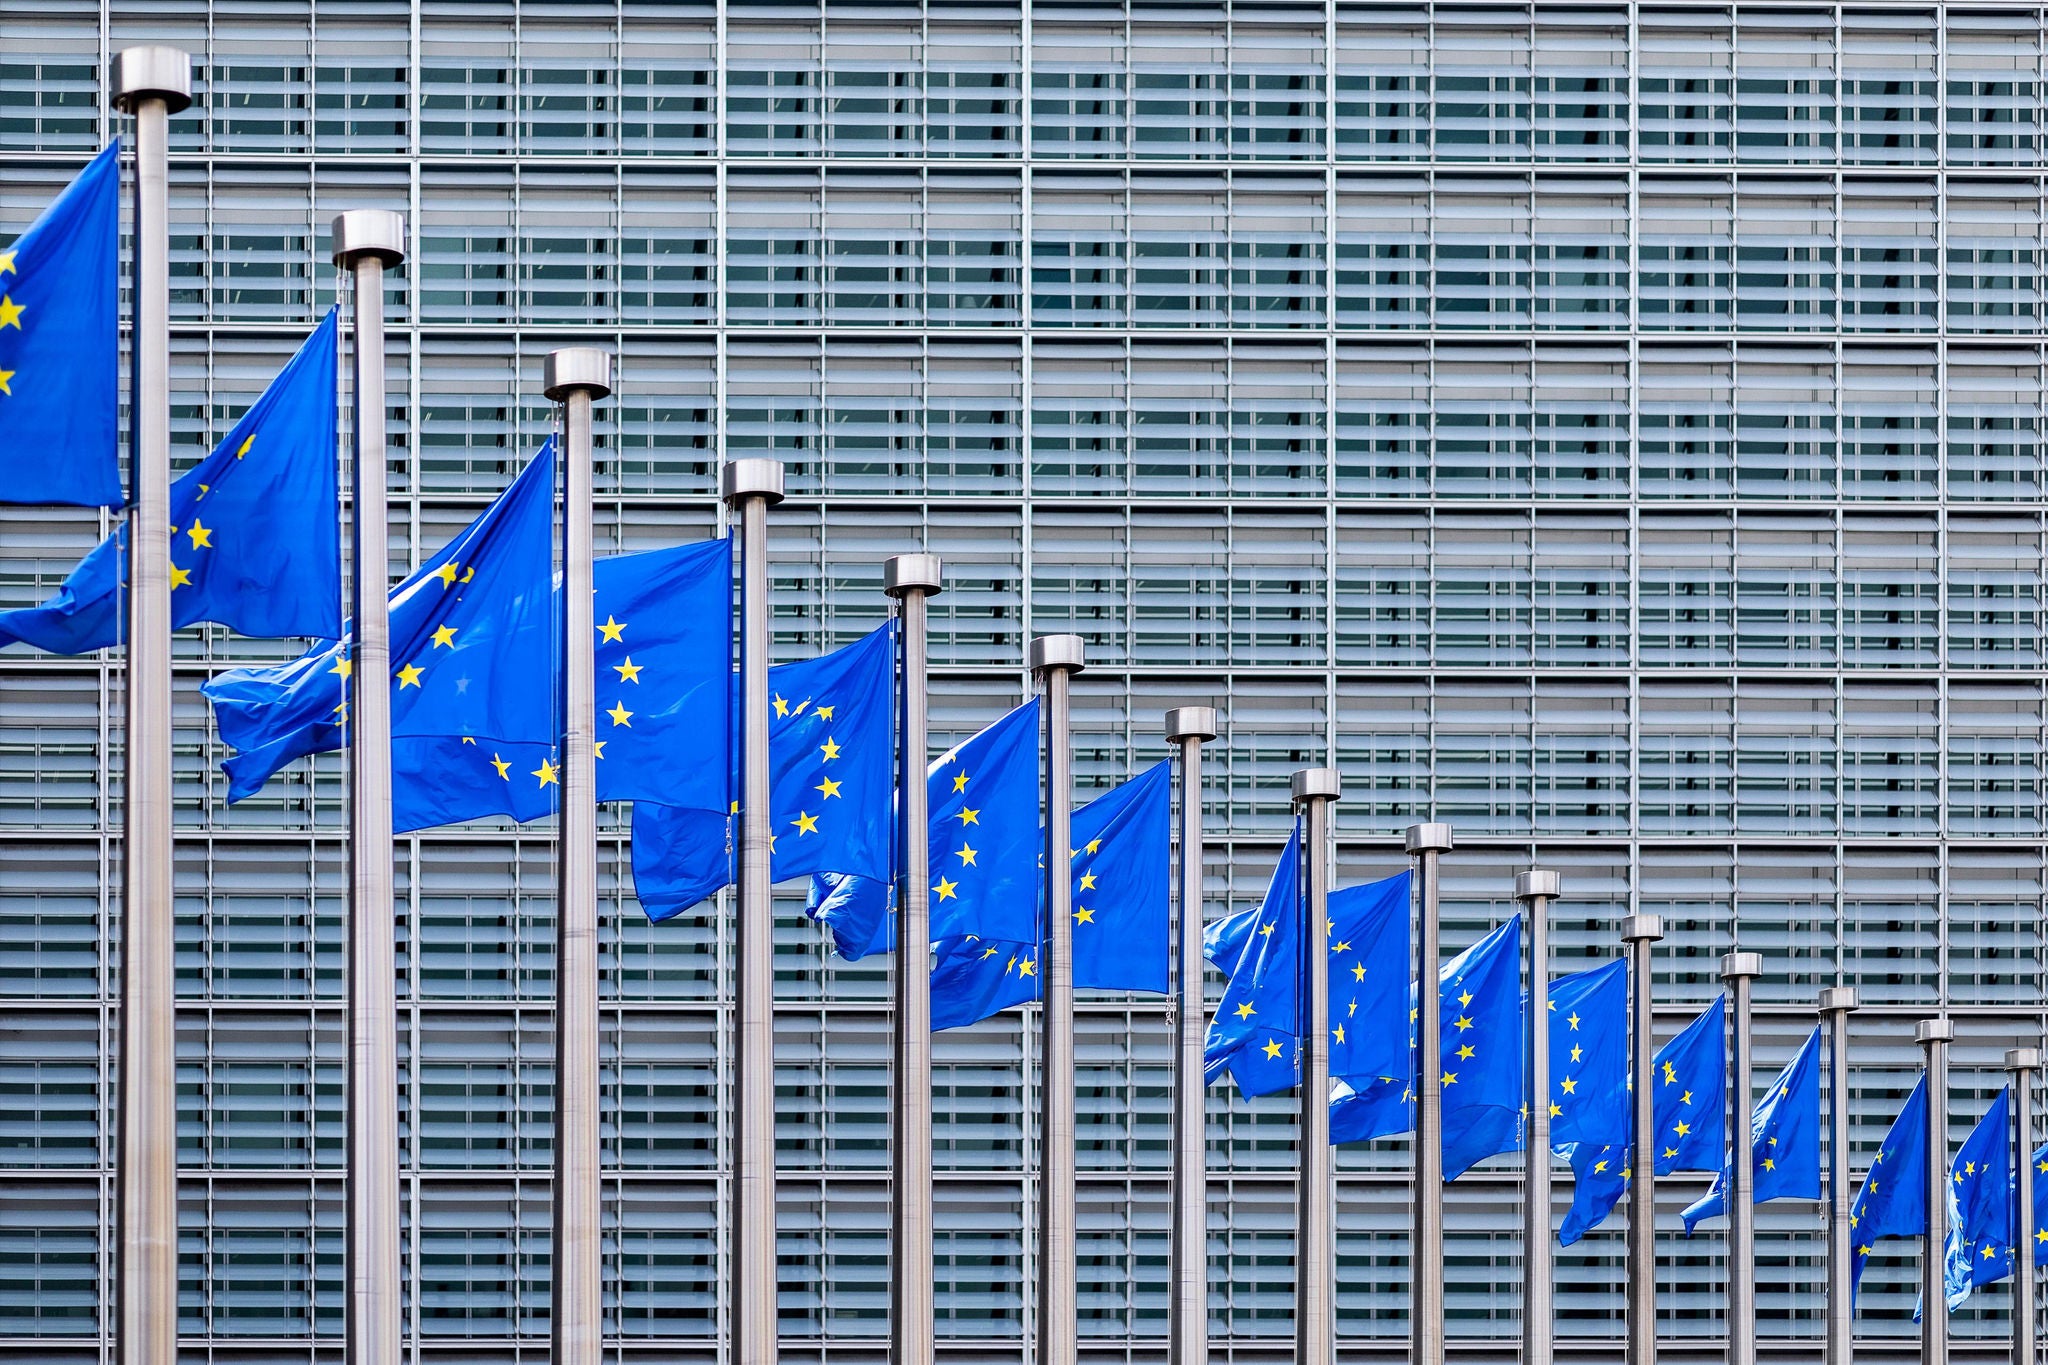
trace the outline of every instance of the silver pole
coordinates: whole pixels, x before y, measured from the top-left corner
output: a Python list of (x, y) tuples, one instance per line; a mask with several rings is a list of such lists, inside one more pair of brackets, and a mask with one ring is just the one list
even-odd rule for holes
[(1634, 914), (1624, 917), (1621, 930), (1630, 960), (1632, 1137), (1629, 1222), (1627, 1247), (1628, 1281), (1627, 1365), (1655, 1365), (1657, 1357), (1655, 1263), (1655, 1180), (1654, 1059), (1652, 1018), (1651, 945), (1664, 936), (1659, 915)]
[(1075, 1082), (1070, 854), (1071, 794), (1070, 682), (1084, 664), (1084, 642), (1078, 635), (1036, 636), (1029, 646), (1029, 666), (1044, 684), (1046, 739), (1046, 807), (1044, 860), (1046, 919), (1040, 965), (1043, 980), (1040, 1215), (1038, 1257), (1039, 1288), (1036, 1361), (1041, 1365), (1075, 1365), (1077, 1354), (1075, 1142)]
[(599, 1109), (599, 946), (594, 732), (593, 402), (612, 391), (611, 355), (599, 348), (573, 347), (550, 351), (544, 369), (544, 394), (562, 405), (564, 470), (562, 692), (557, 928), (553, 1228), (551, 1311), (552, 1365), (597, 1365), (602, 1353), (602, 1256)]
[(1848, 1141), (1849, 1114), (1847, 1062), (1848, 1015), (1860, 1007), (1854, 987), (1839, 986), (1822, 989), (1818, 1010), (1827, 1024), (1829, 1053), (1828, 1177), (1827, 1182), (1828, 1222), (1826, 1365), (1852, 1365), (1853, 1336), (1851, 1207), (1853, 1198)]
[(1728, 1287), (1728, 1365), (1755, 1365), (1757, 1354), (1755, 1331), (1754, 1162), (1750, 1133), (1753, 1078), (1752, 981), (1763, 973), (1762, 957), (1759, 953), (1738, 951), (1723, 956), (1720, 970), (1729, 995), (1729, 1026), (1733, 1034), (1730, 1108), (1734, 1116), (1730, 1126), (1730, 1182), (1726, 1193), (1730, 1214), (1727, 1261)]
[(1219, 733), (1214, 707), (1188, 706), (1169, 710), (1165, 716), (1165, 737), (1179, 749), (1181, 781), (1180, 831), (1177, 873), (1179, 921), (1177, 987), (1172, 1025), (1175, 1049), (1173, 1127), (1174, 1168), (1171, 1243), (1170, 1365), (1208, 1365), (1207, 1209), (1204, 957), (1203, 952), (1203, 871), (1204, 867), (1202, 745)]
[(1440, 963), (1440, 859), (1453, 845), (1452, 827), (1446, 823), (1422, 823), (1407, 828), (1404, 849), (1418, 860), (1420, 909), (1416, 967), (1417, 1015), (1416, 1135), (1410, 1311), (1414, 1365), (1442, 1365), (1444, 1358), (1444, 1298), (1443, 1167), (1440, 1016), (1437, 986)]
[(918, 553), (893, 556), (884, 565), (884, 591), (899, 603), (901, 659), (898, 801), (898, 943), (895, 966), (894, 1144), (893, 1149), (891, 1323), (894, 1365), (933, 1365), (935, 1325), (933, 1250), (932, 1040), (929, 961), (928, 696), (927, 691), (928, 599), (942, 591), (942, 564), (937, 554)]
[(2015, 1263), (2013, 1319), (2013, 1358), (2016, 1365), (2035, 1365), (2035, 1288), (2033, 1199), (2034, 1195), (2032, 1092), (2032, 1076), (2041, 1066), (2041, 1050), (2032, 1047), (2011, 1049), (2005, 1055), (2005, 1064), (2013, 1073), (2014, 1114), (2017, 1139), (2016, 1174), (2017, 1216), (2015, 1220), (2012, 1253)]
[(1334, 1348), (1332, 1276), (1334, 1264), (1333, 1164), (1329, 1124), (1330, 1061), (1328, 907), (1331, 878), (1331, 805), (1341, 790), (1340, 776), (1334, 768), (1298, 769), (1292, 776), (1292, 798), (1306, 820), (1303, 841), (1303, 917), (1300, 997), (1305, 1016), (1300, 1053), (1300, 1102), (1296, 1280), (1296, 1365), (1331, 1365)]
[(731, 1218), (733, 1306), (731, 1365), (774, 1365), (778, 1351), (775, 1226), (772, 909), (769, 854), (771, 829), (768, 712), (769, 614), (766, 535), (767, 509), (783, 497), (783, 470), (779, 460), (758, 457), (728, 461), (721, 474), (722, 498), (738, 513), (742, 540), (742, 780), (736, 944), (735, 1105)]
[(336, 216), (331, 230), (333, 259), (353, 273), (353, 436), (351, 613), (354, 633), (348, 688), (350, 876), (346, 977), (348, 1019), (345, 1225), (346, 1355), (350, 1365), (397, 1365), (401, 1354), (402, 1307), (395, 934), (389, 679), (386, 402), (384, 275), (405, 258), (406, 224), (398, 212), (365, 208)]
[(1529, 1079), (1529, 1126), (1525, 1154), (1524, 1261), (1522, 1365), (1550, 1365), (1554, 1358), (1554, 1301), (1552, 1233), (1552, 1193), (1549, 1048), (1548, 1039), (1549, 903), (1562, 892), (1559, 872), (1533, 867), (1515, 877), (1515, 897), (1527, 907), (1530, 996), (1527, 1064)]
[(1926, 1180), (1928, 1224), (1922, 1268), (1922, 1360), (1928, 1365), (1946, 1365), (1949, 1334), (1944, 1275), (1946, 1220), (1950, 1162), (1947, 1138), (1948, 1046), (1954, 1037), (1954, 1025), (1946, 1018), (1920, 1020), (1915, 1027), (1915, 1042), (1924, 1049), (1926, 1061)]
[(167, 153), (169, 116), (190, 106), (190, 55), (169, 47), (133, 47), (114, 56), (109, 82), (117, 105), (135, 117), (136, 172), (131, 501), (128, 522), (123, 829), (123, 926), (118, 1198), (120, 1226), (118, 1349), (122, 1365), (173, 1365), (177, 1352), (178, 1290), (173, 859), (169, 484)]

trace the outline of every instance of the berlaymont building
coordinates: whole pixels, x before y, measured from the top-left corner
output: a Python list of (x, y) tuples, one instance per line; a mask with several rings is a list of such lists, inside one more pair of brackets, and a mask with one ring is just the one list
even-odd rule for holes
[[(171, 123), (172, 442), (182, 469), (221, 437), (337, 293), (326, 224), (343, 207), (402, 209), (414, 234), (390, 334), (394, 570), (412, 567), (495, 495), (548, 429), (539, 358), (580, 341), (616, 350), (619, 394), (597, 410), (600, 553), (716, 535), (721, 458), (777, 455), (793, 494), (773, 515), (776, 656), (805, 658), (873, 628), (885, 555), (925, 546), (946, 557), (949, 589), (934, 603), (935, 742), (952, 743), (1027, 694), (1026, 640), (1053, 630), (1085, 635), (1091, 667), (1075, 683), (1080, 782), (1100, 789), (1163, 757), (1162, 710), (1213, 702), (1207, 913), (1255, 899), (1287, 831), (1290, 770), (1338, 766), (1339, 882), (1397, 871), (1409, 822), (1447, 820), (1446, 948), (1512, 915), (1515, 870), (1558, 868), (1557, 969), (1618, 956), (1617, 917), (1655, 912), (1661, 1038), (1720, 990), (1715, 964), (1735, 943), (1762, 952), (1757, 1069), (1771, 1076), (1811, 1028), (1821, 986), (1855, 986), (1850, 1082), (1859, 1173), (1914, 1078), (1913, 1020), (1942, 1011), (1956, 1020), (1954, 1139), (2004, 1080), (2002, 1049), (2043, 1029), (2048, 695), (2046, 16), (2036, 4), (667, 3), (476, 0), (7, 0), (0, 8), (0, 242), (19, 232), (116, 128), (102, 74), (112, 50), (157, 41), (193, 52), (198, 102)], [(230, 811), (199, 683), (223, 666), (298, 652), (205, 627), (179, 635), (177, 953), (182, 1357), (194, 1365), (314, 1365), (342, 1352), (342, 766), (327, 755)], [(101, 1365), (112, 1357), (114, 1045), (120, 961), (119, 652), (68, 658), (0, 652), (0, 1356), (29, 1365)], [(553, 850), (549, 824), (454, 826), (402, 839), (398, 864), (406, 1335), (418, 1365), (540, 1365), (548, 1351)], [(724, 1348), (730, 904), (650, 927), (632, 895), (622, 814), (603, 826), (606, 1336), (619, 1365), (714, 1365)], [(889, 957), (839, 962), (791, 889), (776, 937), (780, 1323), (785, 1361), (875, 1365), (887, 1347)], [(937, 1299), (943, 1360), (1020, 1362), (1034, 1333), (1035, 1026), (1019, 1011), (937, 1039)], [(1080, 1006), (1081, 1359), (1095, 1365), (1165, 1356), (1168, 1029), (1161, 998), (1092, 996)], [(1209, 1102), (1211, 1320), (1218, 1361), (1278, 1365), (1292, 1354), (1293, 1101), (1217, 1088)], [(1410, 1275), (1405, 1143), (1340, 1148), (1336, 1303), (1342, 1360), (1404, 1360)], [(1511, 1359), (1519, 1331), (1519, 1159), (1502, 1158), (1451, 1185), (1445, 1281), (1454, 1360)], [(1822, 1210), (1794, 1199), (1759, 1209), (1759, 1320), (1767, 1362), (1818, 1358)], [(1723, 1235), (1677, 1229), (1705, 1176), (1660, 1181), (1659, 1328), (1669, 1361), (1719, 1359)], [(1563, 1358), (1619, 1359), (1623, 1236), (1619, 1218), (1558, 1257)], [(88, 512), (0, 512), (0, 607), (39, 602), (111, 524)], [(1859, 1359), (1913, 1359), (1914, 1255), (1901, 1243), (1863, 1281)], [(1957, 1315), (1955, 1360), (2004, 1358), (2011, 1291), (1994, 1286)]]

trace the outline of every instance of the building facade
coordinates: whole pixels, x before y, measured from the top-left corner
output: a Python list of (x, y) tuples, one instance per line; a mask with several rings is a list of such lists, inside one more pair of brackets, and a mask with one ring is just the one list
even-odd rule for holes
[[(1394, 871), (1407, 823), (1448, 819), (1447, 949), (1513, 914), (1512, 873), (1535, 862), (1561, 870), (1556, 971), (1615, 956), (1619, 914), (1659, 912), (1660, 1037), (1712, 998), (1723, 951), (1761, 950), (1759, 1072), (1790, 1058), (1823, 984), (1854, 984), (1855, 1167), (1859, 1175), (1917, 1069), (1911, 1022), (1942, 1009), (1957, 1018), (1955, 1138), (1997, 1089), (2000, 1051), (2042, 1033), (2048, 491), (2043, 169), (2048, 23), (2035, 5), (1312, 5), (508, 3), (504, 0), (41, 0), (0, 10), (0, 240), (10, 239), (113, 132), (100, 72), (121, 45), (165, 41), (193, 51), (200, 100), (172, 123), (173, 433), (181, 468), (219, 438), (337, 293), (326, 225), (344, 207), (399, 208), (415, 227), (390, 330), (394, 574), (414, 564), (491, 498), (546, 433), (540, 358), (570, 342), (615, 349), (619, 392), (598, 408), (600, 547), (638, 549), (717, 534), (716, 466), (725, 453), (781, 456), (794, 496), (773, 514), (776, 656), (797, 659), (850, 640), (882, 618), (881, 559), (920, 546), (946, 556), (950, 588), (934, 605), (935, 741), (949, 744), (1022, 698), (1030, 635), (1083, 633), (1077, 772), (1092, 791), (1162, 757), (1166, 706), (1215, 702), (1207, 913), (1256, 897), (1286, 831), (1289, 771), (1336, 765), (1341, 878)], [(200, 628), (177, 637), (182, 1325), (189, 1360), (232, 1365), (341, 1359), (343, 769), (316, 759), (230, 811), (198, 685), (213, 669), (297, 650)], [(55, 658), (0, 655), (0, 1354), (55, 1365), (112, 1360), (113, 1056), (119, 961), (119, 657)], [(552, 846), (546, 826), (475, 825), (399, 841), (407, 1333), (423, 1365), (526, 1365), (547, 1355)], [(731, 907), (645, 924), (616, 811), (604, 823), (607, 1326), (620, 1362), (714, 1362), (721, 1352)], [(777, 934), (781, 1320), (788, 1361), (879, 1363), (886, 1346), (889, 960), (836, 961), (791, 894)], [(938, 1304), (946, 1360), (1020, 1362), (1032, 1332), (1033, 1020), (1015, 1013), (937, 1040)], [(1164, 1359), (1169, 1069), (1162, 1000), (1099, 997), (1080, 1018), (1083, 1358), (1095, 1365)], [(1292, 1099), (1245, 1102), (1217, 1087), (1210, 1101), (1212, 1322), (1219, 1361), (1280, 1362), (1291, 1353)], [(1344, 1360), (1402, 1359), (1409, 1278), (1404, 1144), (1341, 1150), (1336, 1301)], [(1508, 1360), (1518, 1331), (1519, 1166), (1497, 1159), (1449, 1190), (1448, 1302), (1459, 1360)], [(1824, 1243), (1816, 1205), (1760, 1209), (1760, 1327), (1767, 1359), (1813, 1359)], [(1660, 1327), (1674, 1360), (1718, 1350), (1721, 1237), (1676, 1228), (1705, 1176), (1666, 1182)], [(39, 601), (111, 523), (91, 512), (0, 509), (0, 607)], [(1564, 1358), (1614, 1359), (1622, 1307), (1620, 1218), (1558, 1259)], [(1912, 1356), (1913, 1259), (1878, 1261), (1861, 1298), (1871, 1360)], [(1994, 1289), (1958, 1317), (1958, 1360), (2002, 1350), (2010, 1296)]]

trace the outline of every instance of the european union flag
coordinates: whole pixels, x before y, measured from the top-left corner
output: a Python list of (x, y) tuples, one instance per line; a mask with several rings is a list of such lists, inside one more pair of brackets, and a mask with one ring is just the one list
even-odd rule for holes
[(1298, 1068), (1300, 975), (1298, 943), (1303, 915), (1300, 870), (1301, 829), (1298, 820), (1282, 852), (1260, 906), (1209, 924), (1204, 935), (1204, 956), (1228, 975), (1223, 995), (1205, 1035), (1205, 1083), (1211, 1083), (1227, 1069), (1246, 1098), (1289, 1089), (1296, 1085)]
[[(829, 872), (889, 881), (893, 862), (893, 759), (892, 712), (895, 627), (893, 621), (851, 645), (815, 659), (775, 666), (769, 670), (771, 875), (778, 880)], [(633, 861), (637, 895), (651, 920), (669, 919), (731, 881), (735, 815), (729, 796), (724, 814), (702, 806), (687, 807), (652, 798), (637, 800), (633, 815)], [(738, 793), (739, 775), (730, 762), (725, 770), (728, 793)], [(704, 779), (695, 780), (701, 802)]]
[[(1658, 1176), (1676, 1171), (1720, 1170), (1725, 1150), (1725, 997), (1719, 997), (1655, 1055), (1653, 1114), (1658, 1146), (1654, 1156), (1654, 1171)], [(1560, 1245), (1570, 1245), (1605, 1219), (1625, 1190), (1632, 1171), (1629, 1145), (1578, 1143), (1571, 1154), (1576, 1183), (1573, 1203), (1560, 1226)]]
[(1628, 1141), (1627, 1070), (1627, 971), (1625, 959), (1616, 959), (1598, 967), (1552, 980), (1548, 994), (1551, 1145), (1554, 1151), (1580, 1143), (1624, 1144)]
[[(1170, 784), (1168, 764), (1160, 763), (1074, 811), (1071, 822), (1070, 879), (1072, 897), (1074, 982), (1080, 988), (1165, 993), (1169, 958)], [(931, 994), (935, 1030), (965, 1025), (1042, 996), (1042, 977), (1036, 970), (1040, 944), (1019, 945), (971, 934), (941, 941), (933, 968)]]
[[(497, 500), (389, 596), (393, 827), (401, 832), (492, 815), (528, 820), (552, 812), (559, 781), (555, 745), (559, 721), (554, 680), (559, 624), (551, 567), (555, 446), (550, 440)], [(239, 751), (222, 765), (230, 777), (230, 802), (253, 795), (285, 762), (345, 744), (354, 640), (344, 635), (285, 665), (231, 670), (204, 684), (223, 740)]]
[(594, 567), (597, 793), (598, 801), (645, 801), (706, 811), (722, 819), (731, 802), (733, 672), (732, 541), (724, 538), (597, 560)]
[[(1440, 968), (1438, 995), (1443, 1068), (1438, 1080), (1442, 1097), (1445, 1179), (1454, 1179), (1488, 1156), (1516, 1149), (1519, 1143), (1524, 1084), (1522, 1012), (1520, 984), (1520, 917), (1510, 919)], [(1405, 1075), (1383, 1077), (1334, 1101), (1331, 1116), (1332, 1143), (1365, 1140), (1414, 1130), (1413, 1027), (1417, 1008), (1410, 993), (1410, 1057)]]
[(1409, 924), (1412, 901), (1412, 872), (1405, 870), (1385, 879), (1331, 891), (1328, 898), (1329, 1004), (1331, 1022), (1330, 1073), (1334, 1079), (1355, 1085), (1399, 1072), (1405, 1061), (1402, 1040), (1412, 1001), (1407, 977), (1412, 953)]
[(1852, 1286), (1859, 1286), (1861, 1274), (1878, 1241), (1887, 1238), (1924, 1237), (1928, 1230), (1926, 1140), (1927, 1105), (1926, 1080), (1923, 1073), (1888, 1132), (1851, 1207), (1852, 1251)]
[(2033, 1152), (2030, 1158), (2034, 1165), (2033, 1200), (2030, 1223), (2032, 1229), (2029, 1239), (2034, 1249), (2034, 1257), (2037, 1265), (2048, 1264), (2048, 1143)]
[[(176, 628), (210, 620), (252, 637), (335, 637), (341, 630), (336, 433), (336, 317), (332, 309), (290, 362), (209, 456), (174, 482), (170, 490), (172, 619)], [(86, 556), (48, 603), (0, 614), (0, 646), (20, 640), (55, 653), (77, 654), (114, 645), (121, 639), (127, 532), (124, 526)]]
[(118, 434), (119, 380), (118, 258), (120, 144), (117, 140), (98, 154), (39, 218), (0, 255), (0, 503), (121, 506)]
[(1945, 1275), (1948, 1304), (1952, 1310), (1962, 1305), (1976, 1287), (2000, 1281), (2013, 1273), (2013, 1211), (2015, 1188), (2011, 1159), (2012, 1139), (2011, 1091), (2003, 1088), (1956, 1155), (1951, 1171), (1950, 1190), (1953, 1214), (1947, 1240)]
[[(1822, 1196), (1820, 1173), (1820, 1096), (1819, 1069), (1820, 1031), (1817, 1027), (1755, 1106), (1751, 1123), (1751, 1151), (1755, 1204), (1781, 1198), (1818, 1199)], [(1706, 1195), (1682, 1212), (1688, 1236), (1699, 1221), (1726, 1213), (1731, 1167), (1725, 1164)]]

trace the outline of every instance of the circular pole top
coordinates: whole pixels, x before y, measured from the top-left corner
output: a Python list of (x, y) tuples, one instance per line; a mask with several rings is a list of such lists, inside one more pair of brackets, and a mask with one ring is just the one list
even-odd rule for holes
[(1319, 800), (1329, 800), (1337, 798), (1341, 791), (1341, 776), (1335, 768), (1302, 768), (1291, 775), (1291, 799), (1298, 804)]
[(1736, 951), (1722, 956), (1720, 967), (1723, 980), (1760, 977), (1763, 973), (1762, 954), (1754, 952)]
[(1451, 824), (1440, 822), (1412, 824), (1405, 832), (1405, 851), (1411, 855), (1424, 852), (1447, 852), (1454, 846)]
[(1540, 898), (1555, 899), (1561, 895), (1561, 875), (1553, 869), (1531, 868), (1516, 875), (1513, 894), (1517, 900), (1525, 902)]
[(1185, 706), (1170, 709), (1165, 713), (1164, 722), (1165, 737), (1170, 742), (1177, 743), (1186, 740), (1211, 740), (1218, 736), (1218, 718), (1216, 708), (1208, 706)]
[(177, 114), (192, 104), (192, 66), (190, 54), (178, 48), (151, 45), (127, 48), (114, 55), (110, 63), (109, 84), (118, 107), (131, 114), (141, 102), (151, 99), (162, 99), (170, 113)]
[(720, 477), (721, 497), (729, 505), (736, 506), (748, 499), (758, 497), (773, 505), (784, 499), (784, 473), (781, 461), (767, 457), (749, 457), (730, 460), (722, 467)]
[(1824, 987), (1820, 994), (1818, 1008), (1821, 1013), (1844, 1012), (1856, 1011), (1860, 1006), (1856, 988), (1848, 986)]
[(1953, 1022), (1946, 1017), (1919, 1020), (1915, 1025), (1914, 1040), (1916, 1044), (1924, 1045), (1936, 1042), (1948, 1043), (1954, 1040), (1955, 1032)]
[(890, 557), (885, 563), (883, 583), (885, 594), (899, 599), (917, 590), (933, 596), (943, 591), (943, 566), (939, 555), (930, 553), (910, 553)]
[(2009, 1050), (2004, 1054), (2004, 1064), (2008, 1069), (2016, 1071), (2031, 1071), (2040, 1069), (2042, 1056), (2040, 1048), (2022, 1047)]
[(573, 392), (585, 391), (595, 398), (602, 398), (612, 392), (612, 355), (597, 347), (567, 347), (550, 351), (545, 360), (543, 386), (544, 395), (552, 401), (562, 402)]
[(1085, 644), (1081, 636), (1073, 634), (1056, 634), (1036, 637), (1030, 642), (1028, 656), (1030, 670), (1035, 674), (1059, 668), (1078, 673), (1085, 667)]
[(397, 265), (406, 258), (406, 225), (403, 213), (384, 209), (356, 209), (342, 212), (331, 221), (331, 257), (338, 264), (346, 266), (363, 257), (373, 257), (387, 266)]
[(1632, 942), (1639, 940), (1657, 941), (1665, 937), (1660, 916), (1653, 914), (1632, 914), (1624, 917), (1621, 922), (1621, 936), (1624, 941)]

